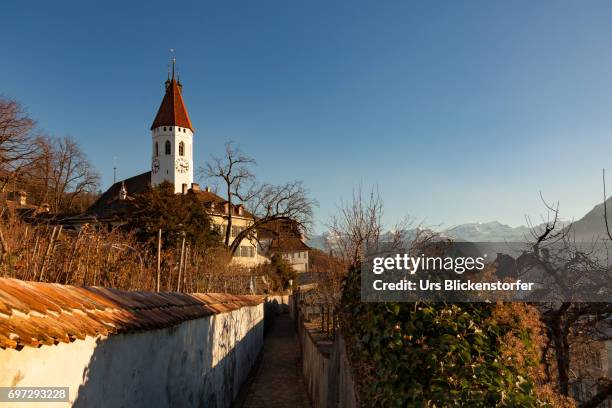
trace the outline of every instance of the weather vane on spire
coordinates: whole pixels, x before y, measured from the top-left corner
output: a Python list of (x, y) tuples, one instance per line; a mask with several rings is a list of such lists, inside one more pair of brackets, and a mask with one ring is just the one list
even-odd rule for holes
[(175, 65), (176, 61), (175, 54), (175, 49), (173, 48), (169, 49), (169, 50), (171, 54), (172, 70), (172, 79), (174, 79), (175, 75)]

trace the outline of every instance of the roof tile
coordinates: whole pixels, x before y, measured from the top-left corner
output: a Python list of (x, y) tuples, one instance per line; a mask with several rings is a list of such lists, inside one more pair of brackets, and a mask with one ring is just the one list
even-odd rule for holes
[(130, 292), (112, 288), (96, 287), (81, 287), (51, 283), (29, 282), (14, 279), (0, 278), (0, 348), (20, 349), (25, 346), (37, 347), (82, 339), (88, 337), (105, 336), (111, 334), (171, 327), (184, 321), (203, 317), (211, 314), (228, 312), (244, 306), (258, 305), (264, 299), (258, 296), (232, 295), (215, 293), (207, 294), (189, 294), (173, 292), (148, 292), (138, 291)]
[(182, 98), (182, 87), (173, 77), (167, 85), (165, 94), (157, 114), (151, 127), (151, 130), (160, 126), (177, 126), (193, 130), (185, 105)]

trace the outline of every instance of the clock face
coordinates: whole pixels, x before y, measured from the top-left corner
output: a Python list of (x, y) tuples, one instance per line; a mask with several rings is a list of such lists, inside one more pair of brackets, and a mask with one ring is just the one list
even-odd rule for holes
[(152, 166), (151, 169), (153, 174), (155, 174), (159, 171), (160, 163), (159, 165), (159, 161), (156, 157), (152, 162)]
[(188, 170), (189, 172), (189, 162), (184, 159), (180, 158), (176, 160), (175, 167), (177, 171), (181, 173), (186, 173)]

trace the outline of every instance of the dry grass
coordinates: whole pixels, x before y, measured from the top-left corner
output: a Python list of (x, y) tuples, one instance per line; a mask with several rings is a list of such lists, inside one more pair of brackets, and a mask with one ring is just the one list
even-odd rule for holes
[[(77, 232), (63, 230), (61, 226), (49, 225), (29, 225), (14, 217), (5, 217), (0, 223), (0, 276), (35, 281), (53, 282), (64, 284), (114, 287), (127, 290), (155, 290), (157, 278), (157, 254), (139, 243), (132, 234), (117, 229), (107, 230), (86, 226)], [(186, 245), (182, 266), (180, 261), (181, 247), (161, 252), (160, 291), (200, 292), (249, 293), (250, 271), (230, 263), (231, 256), (221, 247), (194, 250)]]

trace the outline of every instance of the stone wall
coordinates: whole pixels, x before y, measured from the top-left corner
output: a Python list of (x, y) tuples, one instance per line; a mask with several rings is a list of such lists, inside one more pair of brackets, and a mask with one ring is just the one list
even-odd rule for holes
[[(69, 387), (69, 402), (38, 404), (47, 407), (194, 407), (226, 408), (230, 406), (250, 372), (263, 346), (264, 316), (263, 297), (220, 294), (192, 294), (169, 292), (133, 292), (101, 287), (82, 287), (0, 278), (0, 387)], [(0, 407), (24, 407), (24, 402), (0, 403)]]
[[(95, 338), (90, 337), (70, 343), (34, 348), (0, 350), (0, 386), (70, 386), (70, 406), (91, 408), (100, 407), (229, 407), (249, 373), (263, 345), (263, 304), (255, 306), (246, 306), (236, 310), (187, 321), (173, 327), (149, 331), (114, 335)], [(22, 407), (24, 403), (14, 403), (15, 408)], [(12, 405), (0, 403), (0, 407), (8, 407)], [(66, 403), (55, 405), (65, 407)]]
[(300, 341), (302, 352), (302, 370), (311, 400), (314, 408), (322, 408), (327, 407), (328, 389), (330, 361), (329, 344), (323, 345), (318, 344), (312, 336), (310, 330), (300, 324)]
[(327, 407), (357, 408), (359, 405), (357, 402), (357, 396), (353, 380), (352, 370), (346, 354), (346, 346), (343, 338), (341, 334), (337, 333), (335, 338), (331, 355), (330, 366), (328, 374), (329, 378), (329, 382)]
[(341, 335), (338, 331), (333, 340), (321, 339), (317, 334), (318, 328), (305, 324), (303, 315), (293, 299), (290, 303), (291, 316), (295, 316), (302, 354), (302, 372), (304, 376), (313, 408), (358, 408), (357, 396), (352, 378), (352, 371), (346, 353), (346, 346)]

